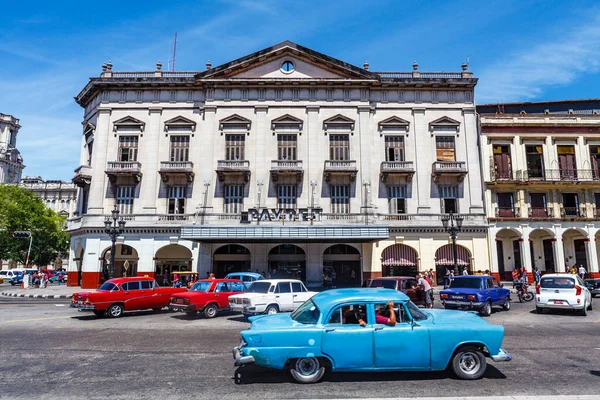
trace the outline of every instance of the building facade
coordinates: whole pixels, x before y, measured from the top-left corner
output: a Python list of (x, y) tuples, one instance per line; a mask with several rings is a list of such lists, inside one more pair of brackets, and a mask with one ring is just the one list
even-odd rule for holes
[(474, 270), (490, 268), (474, 92), (477, 81), (464, 65), (461, 72), (422, 73), (415, 62), (411, 72), (371, 72), (366, 64), (360, 68), (288, 41), (235, 60), (200, 72), (166, 72), (159, 62), (153, 72), (114, 72), (110, 63), (104, 65), (100, 77), (92, 78), (76, 98), (84, 110), (81, 161), (72, 180), (79, 188), (76, 216), (68, 222), (72, 238), (68, 282), (94, 288), (103, 280), (110, 256), (111, 241), (104, 231), (104, 221), (115, 206), (126, 222), (125, 233), (117, 239), (115, 275), (154, 275), (160, 283), (165, 273), (184, 270), (199, 271), (201, 278), (214, 271), (218, 277), (238, 270), (252, 270), (274, 277), (298, 277), (310, 285), (360, 285), (362, 280), (383, 275), (406, 275), (433, 268), (441, 273), (453, 264), (452, 248), (440, 219), (451, 212), (465, 218), (458, 240), (457, 264)]
[(529, 272), (536, 268), (544, 272), (563, 272), (574, 265), (583, 265), (591, 276), (599, 277), (600, 199), (600, 100), (582, 100), (535, 103), (520, 103), (478, 106), (482, 135), (483, 163), (488, 217), (490, 222), (489, 245), (492, 263), (496, 264), (502, 278), (509, 279), (514, 267), (525, 267)]
[(0, 114), (0, 184), (5, 183), (18, 183), (21, 179), (22, 171), (24, 167), (22, 158), (17, 148), (17, 137), (20, 127), (19, 120), (11, 115)]
[(20, 182), (19, 186), (41, 197), (47, 207), (53, 210), (58, 214), (68, 218), (73, 217), (76, 210), (77, 200), (77, 192), (78, 188), (74, 183), (57, 180), (49, 180), (45, 181), (39, 176), (33, 177), (25, 176)]

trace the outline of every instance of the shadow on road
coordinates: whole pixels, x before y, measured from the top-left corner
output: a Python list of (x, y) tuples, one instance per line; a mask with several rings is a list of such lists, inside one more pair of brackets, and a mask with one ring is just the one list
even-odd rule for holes
[(592, 375), (600, 377), (600, 371), (596, 370), (591, 370), (590, 373)]
[[(342, 372), (336, 373), (328, 372), (322, 381), (329, 382), (387, 382), (431, 380), (439, 380), (446, 379), (459, 380), (449, 369), (444, 371), (426, 372), (378, 372), (366, 373), (360, 372), (354, 373)], [(287, 371), (274, 370), (249, 365), (236, 368), (233, 379), (235, 384), (242, 385), (247, 384), (284, 383), (293, 381), (290, 375)], [(506, 379), (505, 375), (492, 365), (488, 365), (486, 371), (482, 379)], [(592, 371), (597, 373), (600, 371)]]

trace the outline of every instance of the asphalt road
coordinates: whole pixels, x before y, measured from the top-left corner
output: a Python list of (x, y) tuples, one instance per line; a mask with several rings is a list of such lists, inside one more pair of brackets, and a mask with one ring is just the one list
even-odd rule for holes
[(503, 347), (515, 357), (510, 363), (489, 363), (485, 377), (478, 381), (458, 381), (450, 372), (418, 373), (331, 373), (320, 383), (312, 385), (294, 384), (287, 373), (250, 367), (235, 370), (230, 349), (239, 342), (239, 331), (248, 327), (248, 323), (235, 314), (224, 315), (211, 320), (201, 318), (191, 319), (184, 315), (164, 311), (156, 314), (149, 312), (130, 313), (119, 319), (102, 319), (67, 308), (67, 300), (31, 300), (0, 297), (0, 398), (36, 398), (45, 399), (140, 398), (249, 399), (411, 397), (519, 395), (594, 395), (600, 392), (600, 314), (596, 309), (586, 317), (562, 313), (536, 315), (533, 303), (515, 303), (509, 312), (496, 311), (487, 321), (505, 325), (506, 333)]

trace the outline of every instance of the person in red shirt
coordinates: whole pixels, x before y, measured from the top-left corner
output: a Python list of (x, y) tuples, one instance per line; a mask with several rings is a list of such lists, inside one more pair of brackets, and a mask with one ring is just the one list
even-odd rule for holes
[[(375, 320), (376, 324), (383, 324), (391, 326), (395, 326), (397, 322), (395, 313), (394, 308), (394, 304), (392, 301), (388, 301), (387, 306), (384, 311), (384, 306), (376, 306), (376, 315)], [(388, 316), (384, 315), (387, 313)]]

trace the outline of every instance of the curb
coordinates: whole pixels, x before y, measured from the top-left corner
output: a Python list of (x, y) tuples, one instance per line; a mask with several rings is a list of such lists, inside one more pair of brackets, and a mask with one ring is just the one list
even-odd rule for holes
[(69, 299), (73, 296), (71, 295), (54, 295), (42, 294), (44, 295), (38, 294), (24, 294), (16, 293), (2, 292), (1, 295), (7, 297), (31, 298), (50, 299)]

